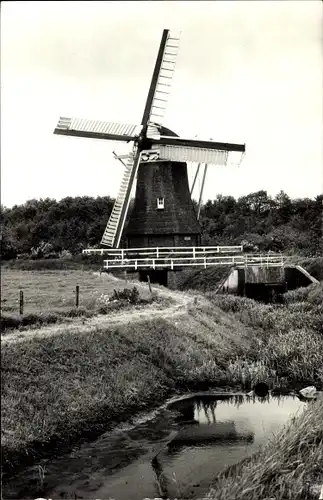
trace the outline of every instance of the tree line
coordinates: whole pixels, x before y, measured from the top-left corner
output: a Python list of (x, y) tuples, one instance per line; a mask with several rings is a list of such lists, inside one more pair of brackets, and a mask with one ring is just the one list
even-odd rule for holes
[[(207, 201), (201, 208), (200, 220), (202, 231), (202, 245), (234, 245), (243, 244), (246, 249), (257, 251), (277, 251), (299, 253), (309, 256), (322, 253), (322, 218), (323, 194), (314, 199), (304, 198), (292, 199), (282, 191), (273, 198), (263, 190), (236, 199), (232, 196), (219, 195), (213, 200)], [(30, 200), (21, 205), (16, 205), (11, 208), (1, 207), (1, 259), (11, 259), (21, 256), (36, 258), (53, 257), (61, 256), (67, 253), (74, 254), (80, 253), (85, 247), (98, 247), (115, 199), (106, 196), (95, 198), (84, 196), (74, 198), (68, 197), (58, 201), (51, 199)]]

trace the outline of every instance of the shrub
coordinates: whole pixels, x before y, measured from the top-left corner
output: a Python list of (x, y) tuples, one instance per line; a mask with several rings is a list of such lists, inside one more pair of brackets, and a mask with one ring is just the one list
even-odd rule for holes
[(323, 304), (323, 283), (318, 284), (312, 284), (307, 287), (301, 287), (297, 289), (287, 292), (283, 297), (285, 304), (289, 304), (293, 303), (306, 301), (312, 305), (318, 305)]
[(307, 300), (309, 291), (308, 292), (308, 287), (301, 287), (294, 290), (288, 292), (283, 296), (284, 302), (285, 304), (289, 304), (298, 302), (302, 302)]
[(60, 258), (66, 260), (71, 260), (73, 257), (71, 253), (67, 250), (62, 250), (59, 255)]
[(2, 314), (1, 315), (0, 320), (1, 332), (2, 332), (7, 329), (17, 328), (19, 327), (21, 323), (21, 319), (18, 317), (13, 316), (9, 316)]
[(140, 295), (138, 290), (137, 287), (133, 287), (132, 289), (123, 288), (125, 289), (119, 291), (115, 290), (114, 289), (113, 295), (112, 295), (110, 300), (112, 301), (116, 300), (121, 301), (126, 301), (131, 304), (138, 304), (140, 301)]
[(322, 305), (323, 303), (323, 284), (319, 284), (321, 285), (313, 285), (309, 287), (308, 288), (308, 301), (312, 304), (318, 305)]
[(66, 314), (67, 317), (76, 317), (85, 316), (87, 317), (92, 316), (91, 312), (87, 309), (84, 307), (74, 307), (70, 309)]

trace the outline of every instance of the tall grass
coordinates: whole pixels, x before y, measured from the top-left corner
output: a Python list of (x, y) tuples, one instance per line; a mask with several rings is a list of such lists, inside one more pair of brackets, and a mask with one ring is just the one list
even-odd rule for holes
[[(323, 284), (309, 286), (305, 289), (299, 289), (286, 294), (284, 299), (285, 305), (272, 305), (262, 304), (251, 299), (230, 295), (222, 296), (207, 294), (213, 303), (226, 312), (233, 313), (234, 317), (246, 325), (255, 329), (256, 341), (258, 345), (257, 360), (260, 371), (264, 371), (263, 375), (267, 380), (273, 381), (274, 372), (277, 377), (284, 376), (292, 383), (303, 383), (312, 382), (323, 388)], [(237, 359), (235, 363), (236, 371), (236, 379), (241, 371), (241, 361)]]

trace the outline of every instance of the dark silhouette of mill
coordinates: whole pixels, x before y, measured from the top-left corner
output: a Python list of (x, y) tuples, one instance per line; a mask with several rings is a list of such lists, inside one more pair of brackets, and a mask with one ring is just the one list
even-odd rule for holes
[[(188, 180), (187, 164), (183, 162), (172, 162), (156, 162), (149, 164), (143, 163), (139, 165), (134, 205), (125, 231), (126, 235), (127, 245), (130, 248), (199, 246), (201, 238), (201, 229), (191, 197)], [(161, 131), (163, 135), (176, 136), (173, 132), (162, 127)], [(158, 205), (158, 200), (162, 200), (160, 209)]]

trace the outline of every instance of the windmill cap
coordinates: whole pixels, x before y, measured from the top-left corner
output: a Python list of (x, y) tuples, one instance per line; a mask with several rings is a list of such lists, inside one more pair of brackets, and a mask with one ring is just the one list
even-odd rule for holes
[(166, 136), (179, 137), (178, 134), (177, 134), (171, 130), (163, 126), (161, 126), (160, 129), (160, 133), (162, 136)]

